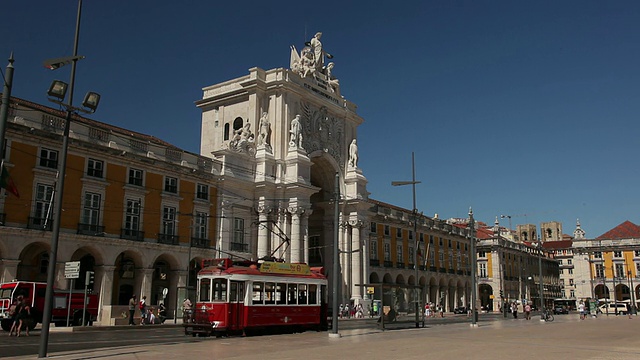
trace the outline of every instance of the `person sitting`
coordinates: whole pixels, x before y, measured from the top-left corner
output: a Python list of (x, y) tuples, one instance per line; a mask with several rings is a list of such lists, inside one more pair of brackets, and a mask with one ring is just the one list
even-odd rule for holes
[(154, 313), (154, 308), (152, 307), (150, 307), (147, 316), (147, 320), (150, 325), (152, 325), (158, 323), (159, 323), (159, 318), (158, 320)]
[(166, 319), (166, 308), (163, 303), (160, 303), (158, 307), (158, 317), (161, 324), (163, 324)]

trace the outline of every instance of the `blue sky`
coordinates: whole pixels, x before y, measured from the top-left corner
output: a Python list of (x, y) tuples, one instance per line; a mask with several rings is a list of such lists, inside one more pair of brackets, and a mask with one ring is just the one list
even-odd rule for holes
[[(342, 95), (359, 106), (358, 112), (365, 120), (358, 133), (360, 161), (372, 198), (411, 209), (412, 205), (411, 187), (390, 187), (391, 180), (411, 180), (411, 151), (415, 152), (418, 209), (428, 216), (438, 213), (441, 218), (465, 217), (471, 205), (477, 219), (492, 224), (496, 216), (511, 215), (513, 228), (518, 224), (562, 221), (564, 233), (572, 234), (578, 217), (589, 238), (598, 236), (626, 220), (640, 224), (639, 154), (640, 70), (640, 1), (483, 1), (309, 2), (299, 1), (261, 2), (84, 0), (79, 53), (87, 57), (77, 67), (75, 103), (89, 90), (102, 94), (101, 104), (93, 119), (156, 136), (188, 151), (199, 152), (200, 113), (193, 103), (202, 96), (200, 88), (244, 75), (251, 66), (266, 69), (289, 66), (289, 45), (300, 47), (317, 31), (322, 31), (324, 48), (333, 55)], [(52, 72), (42, 67), (43, 59), (72, 55), (77, 7), (76, 0), (29, 0), (3, 2), (0, 49), (0, 66), (4, 69), (11, 50), (15, 55), (14, 96), (48, 105), (45, 93), (52, 79), (69, 80), (70, 66)]]

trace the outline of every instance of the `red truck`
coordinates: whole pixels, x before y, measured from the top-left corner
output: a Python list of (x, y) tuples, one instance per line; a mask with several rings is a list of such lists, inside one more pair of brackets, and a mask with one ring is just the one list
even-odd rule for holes
[[(12, 321), (9, 313), (11, 305), (20, 294), (31, 307), (31, 321), (28, 328), (33, 329), (38, 323), (42, 323), (43, 312), (45, 300), (46, 288), (46, 283), (22, 281), (15, 281), (0, 284), (0, 324), (3, 330), (9, 331), (12, 323)], [(70, 324), (76, 326), (82, 325), (84, 311), (84, 325), (90, 325), (97, 319), (98, 309), (98, 296), (94, 292), (86, 295), (87, 302), (85, 310), (83, 302), (85, 292), (62, 290), (54, 289), (52, 315), (51, 322), (58, 326), (66, 326), (68, 313)], [(68, 312), (70, 294), (71, 296), (70, 312)]]

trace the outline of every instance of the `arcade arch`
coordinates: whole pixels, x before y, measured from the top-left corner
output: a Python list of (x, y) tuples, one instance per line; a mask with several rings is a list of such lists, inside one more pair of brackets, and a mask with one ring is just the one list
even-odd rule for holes
[(40, 242), (35, 242), (26, 246), (22, 251), (19, 256), (20, 263), (18, 264), (16, 277), (18, 280), (40, 282), (46, 282), (49, 262), (49, 256), (50, 248), (48, 244)]

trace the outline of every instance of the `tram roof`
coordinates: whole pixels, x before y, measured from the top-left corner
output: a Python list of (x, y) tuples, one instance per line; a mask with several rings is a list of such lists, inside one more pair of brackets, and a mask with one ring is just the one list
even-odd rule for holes
[(200, 270), (199, 275), (235, 275), (269, 276), (276, 277), (299, 278), (327, 279), (324, 273), (324, 268), (320, 267), (310, 267), (306, 264), (300, 263), (292, 263), (266, 262), (258, 263), (250, 261), (245, 261), (235, 262), (230, 259), (214, 259), (203, 261), (204, 268)]

